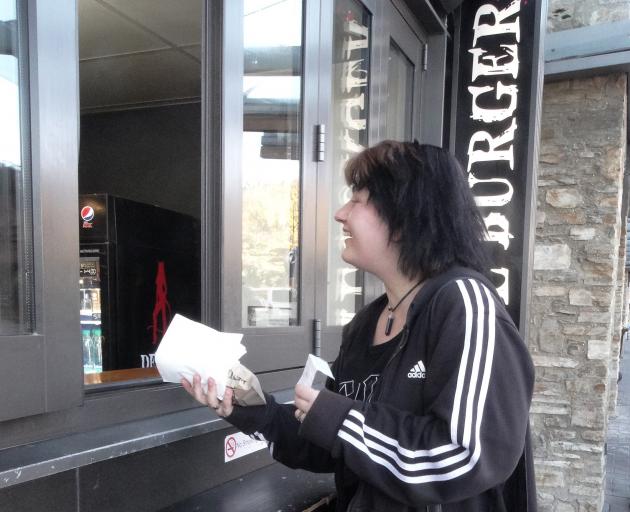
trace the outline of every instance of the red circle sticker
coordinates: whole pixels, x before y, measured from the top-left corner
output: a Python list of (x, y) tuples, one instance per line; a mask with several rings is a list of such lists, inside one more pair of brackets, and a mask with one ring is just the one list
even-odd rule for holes
[(234, 456), (236, 452), (236, 441), (234, 437), (230, 437), (226, 439), (225, 450), (226, 455), (230, 458)]

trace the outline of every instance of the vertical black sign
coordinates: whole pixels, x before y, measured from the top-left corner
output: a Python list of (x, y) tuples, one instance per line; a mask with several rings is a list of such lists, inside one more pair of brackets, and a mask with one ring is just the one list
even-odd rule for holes
[(539, 111), (539, 96), (542, 92), (540, 76), (542, 69), (540, 37), (541, 11), (546, 8), (546, 2), (537, 0), (499, 0), (491, 1), (468, 0), (462, 3), (461, 16), (455, 135), (455, 154), (468, 172), (469, 183), (488, 229), (488, 247), (492, 256), (491, 275), (517, 326), (523, 317), (522, 291), (529, 281), (531, 220), (535, 194), (534, 163), (537, 153), (537, 130)]

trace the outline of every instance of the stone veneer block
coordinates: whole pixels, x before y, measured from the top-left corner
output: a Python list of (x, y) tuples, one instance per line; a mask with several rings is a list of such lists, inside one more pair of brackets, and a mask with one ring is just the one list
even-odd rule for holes
[(600, 405), (599, 409), (597, 405), (587, 404), (583, 404), (579, 407), (573, 407), (571, 417), (571, 425), (593, 428), (604, 428), (604, 409)]
[(588, 350), (587, 355), (588, 359), (599, 359), (608, 360), (610, 357), (610, 342), (607, 340), (588, 340)]
[(534, 270), (556, 270), (569, 269), (571, 265), (571, 248), (566, 244), (553, 244), (549, 245), (536, 245), (534, 257)]
[(542, 296), (553, 297), (558, 297), (565, 296), (567, 291), (566, 287), (558, 286), (534, 286), (533, 291), (534, 295), (544, 297)]
[(604, 312), (581, 312), (578, 316), (578, 323), (593, 323), (606, 324), (610, 323), (611, 319), (611, 313), (608, 311)]
[(583, 203), (583, 197), (578, 191), (572, 188), (557, 188), (546, 191), (546, 202), (556, 208), (574, 208)]
[(569, 291), (569, 303), (572, 305), (579, 305), (588, 306), (592, 305), (592, 295), (590, 291), (586, 289), (580, 289), (574, 288)]
[(535, 354), (531, 356), (536, 367), (546, 367), (569, 368), (574, 368), (578, 366), (578, 362), (573, 359), (562, 357), (557, 357), (543, 356)]
[(595, 236), (595, 232), (596, 234), (595, 228), (591, 227), (573, 226), (570, 230), (570, 236), (575, 240), (581, 240), (585, 241), (588, 240), (592, 240)]

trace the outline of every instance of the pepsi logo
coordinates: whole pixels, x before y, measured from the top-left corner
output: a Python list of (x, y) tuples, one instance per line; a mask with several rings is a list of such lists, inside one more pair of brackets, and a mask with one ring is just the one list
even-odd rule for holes
[(89, 222), (93, 220), (95, 215), (94, 209), (90, 206), (84, 206), (81, 210), (80, 214), (82, 219)]

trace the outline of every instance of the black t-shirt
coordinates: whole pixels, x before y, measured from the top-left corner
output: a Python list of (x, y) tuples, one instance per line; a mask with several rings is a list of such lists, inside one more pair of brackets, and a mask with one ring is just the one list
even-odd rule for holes
[[(337, 392), (354, 400), (369, 402), (374, 399), (378, 381), (384, 368), (398, 345), (402, 336), (402, 331), (393, 338), (384, 343), (377, 345), (372, 344), (378, 318), (378, 314), (372, 322), (368, 322), (352, 345), (352, 350), (344, 354), (341, 365), (338, 369), (335, 382)], [(340, 509), (344, 511), (357, 490), (359, 478), (346, 466), (343, 472), (343, 490), (339, 489), (338, 497)]]
[(402, 336), (402, 332), (386, 342), (378, 345), (371, 345), (374, 334), (374, 327), (361, 334), (362, 340), (358, 340), (358, 347), (350, 353), (344, 354), (342, 365), (338, 370), (336, 380), (337, 392), (354, 400), (365, 402), (372, 402), (377, 383), (384, 368), (392, 355)]

